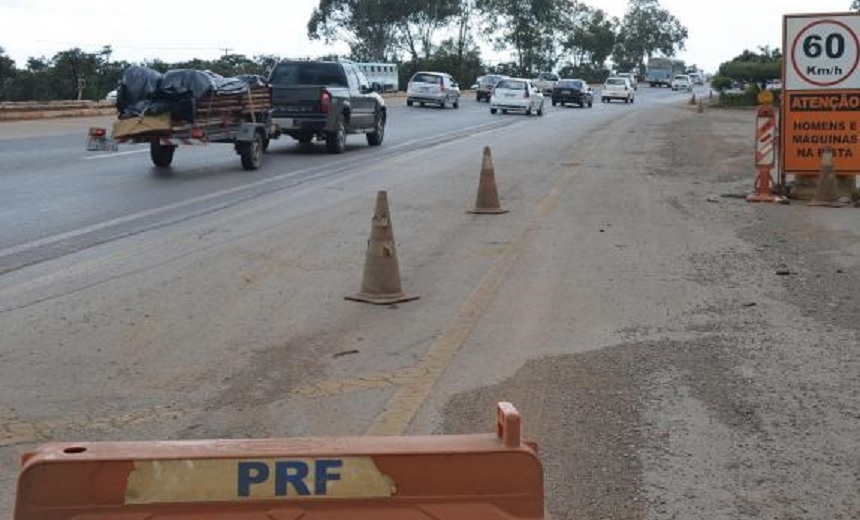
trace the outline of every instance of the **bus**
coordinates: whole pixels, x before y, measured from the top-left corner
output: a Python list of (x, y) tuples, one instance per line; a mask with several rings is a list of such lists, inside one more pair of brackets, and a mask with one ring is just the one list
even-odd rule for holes
[(397, 64), (391, 63), (356, 63), (356, 64), (368, 80), (373, 88), (379, 92), (395, 92), (399, 91), (399, 83), (398, 68)]

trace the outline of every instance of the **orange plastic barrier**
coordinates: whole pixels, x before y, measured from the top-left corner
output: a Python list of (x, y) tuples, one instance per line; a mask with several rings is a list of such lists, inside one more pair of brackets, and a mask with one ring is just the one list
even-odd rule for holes
[(544, 518), (543, 471), (534, 445), (520, 440), (520, 415), (510, 403), (499, 403), (496, 434), (482, 435), (273, 439), (269, 440), (220, 440), (145, 442), (57, 443), (44, 445), (23, 457), (16, 500), (15, 520), (195, 520), (199, 519), (250, 520), (504, 520)]

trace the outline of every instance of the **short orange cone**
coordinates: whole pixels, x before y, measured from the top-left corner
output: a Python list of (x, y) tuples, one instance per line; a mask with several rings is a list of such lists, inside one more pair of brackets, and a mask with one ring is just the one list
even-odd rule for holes
[(406, 294), (402, 291), (398, 264), (392, 227), (386, 191), (379, 191), (372, 221), (371, 235), (368, 244), (361, 288), (359, 292), (344, 299), (381, 305), (386, 305), (414, 300), (420, 296)]
[(489, 146), (485, 146), (483, 153), (482, 168), (480, 174), (479, 186), (474, 210), (469, 210), (469, 213), (482, 214), (499, 214), (508, 212), (501, 208), (495, 180), (495, 176), (491, 153)]

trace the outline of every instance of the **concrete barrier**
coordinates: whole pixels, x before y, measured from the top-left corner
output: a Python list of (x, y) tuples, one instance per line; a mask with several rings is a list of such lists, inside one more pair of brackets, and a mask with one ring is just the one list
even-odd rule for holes
[[(56, 118), (86, 117), (116, 114), (116, 110), (113, 102), (104, 100), (98, 101), (83, 100), (79, 101), (22, 102), (0, 102), (0, 122)], [(405, 99), (406, 92), (397, 92), (382, 94), (385, 99)], [(471, 94), (475, 91), (463, 90), (460, 95), (464, 97)]]
[(15, 121), (36, 119), (82, 117), (116, 114), (116, 110), (113, 102), (107, 101), (93, 101), (85, 100), (82, 101), (21, 102), (0, 102), (0, 121)]

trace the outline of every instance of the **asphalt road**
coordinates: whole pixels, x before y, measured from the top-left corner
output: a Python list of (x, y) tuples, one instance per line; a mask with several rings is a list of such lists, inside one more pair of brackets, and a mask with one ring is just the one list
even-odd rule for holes
[[(394, 107), (385, 145), (373, 150), (354, 139), (346, 155), (331, 156), (286, 142), (275, 143), (260, 172), (243, 173), (231, 151), (195, 150), (178, 156), (172, 176), (154, 176), (144, 153), (93, 160), (72, 146), (76, 134), (29, 131), (70, 145), (59, 169), (49, 161), (30, 173), (2, 170), (15, 196), (16, 228), (48, 211), (40, 234), (3, 230), (16, 240), (2, 256), (18, 266), (0, 275), (0, 516), (10, 516), (17, 460), (30, 447), (51, 440), (179, 439), (492, 432), (494, 402), (510, 399), (522, 412), (525, 436), (538, 442), (545, 471), (547, 509), (554, 519), (785, 518), (858, 518), (860, 470), (860, 301), (860, 243), (855, 210), (751, 205), (738, 198), (752, 189), (752, 111), (709, 111), (698, 115), (684, 95), (644, 87), (634, 105), (596, 103), (593, 109), (550, 108), (544, 117), (490, 116), (485, 104), (465, 102), (459, 111)], [(376, 191), (387, 190), (403, 288), (421, 299), (382, 308), (343, 299), (360, 288)], [(472, 215), (484, 146), (492, 150), (503, 215)], [(87, 190), (75, 190), (74, 176), (86, 177)], [(24, 149), (26, 139), (5, 150)]]
[[(0, 219), (8, 224), (0, 229), (0, 273), (6, 272), (135, 233), (200, 215), (258, 196), (313, 181), (335, 177), (344, 172), (385, 158), (525, 122), (522, 117), (491, 116), (486, 104), (464, 97), (460, 110), (432, 108), (406, 107), (403, 98), (389, 99), (390, 113), (384, 147), (369, 148), (363, 135), (350, 135), (346, 155), (334, 156), (325, 153), (322, 143), (304, 147), (286, 136), (273, 142), (261, 169), (251, 172), (243, 171), (230, 145), (190, 146), (178, 148), (172, 168), (161, 171), (152, 166), (147, 145), (122, 145), (117, 153), (94, 153), (83, 151), (88, 126), (109, 126), (111, 118), (54, 121), (28, 122), (25, 131), (16, 131), (14, 123), (0, 127), (0, 192), (7, 195), (0, 211)], [(547, 100), (546, 124), (577, 125), (569, 131), (584, 131), (588, 126), (600, 124), (620, 109), (597, 103), (592, 110), (580, 111), (570, 108), (552, 108)], [(639, 103), (649, 103), (654, 96), (642, 96)]]

